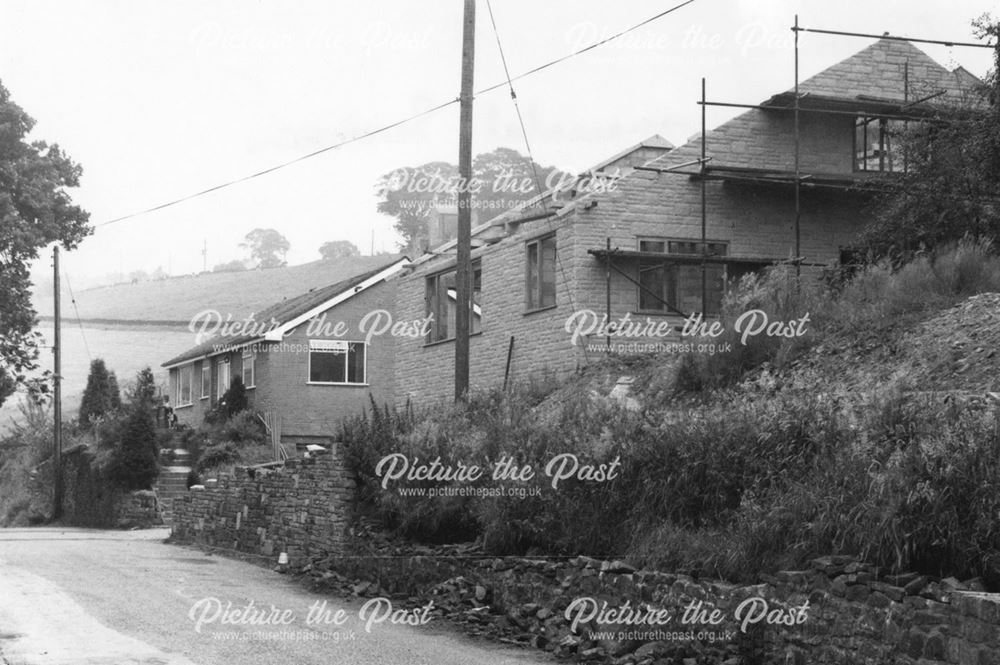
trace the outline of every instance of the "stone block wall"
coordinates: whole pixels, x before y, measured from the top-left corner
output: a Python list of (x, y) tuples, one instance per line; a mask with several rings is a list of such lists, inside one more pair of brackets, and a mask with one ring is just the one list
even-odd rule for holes
[[(638, 570), (621, 561), (603, 561), (581, 556), (571, 559), (457, 556), (445, 546), (435, 555), (424, 552), (408, 557), (368, 555), (360, 568), (355, 556), (312, 561), (308, 569), (318, 588), (337, 589), (364, 596), (402, 594), (419, 598), (417, 605), (433, 599), (436, 614), (464, 624), (470, 633), (544, 649), (561, 658), (618, 665), (712, 664), (749, 665), (777, 663), (797, 665), (976, 665), (1000, 662), (1000, 595), (974, 591), (952, 579), (939, 580), (916, 574), (883, 575), (874, 567), (846, 557), (831, 556), (814, 559), (809, 569), (764, 576), (759, 584), (735, 584), (651, 570)], [(583, 599), (593, 599), (597, 608), (631, 611), (641, 617), (646, 606), (666, 611), (670, 621), (617, 622), (609, 612), (573, 624), (566, 611)], [(719, 623), (684, 619), (684, 613), (695, 602), (706, 616), (719, 609)]]
[(339, 553), (343, 550), (354, 490), (354, 483), (336, 452), (288, 462), (278, 467), (241, 469), (200, 486), (193, 486), (187, 496), (174, 500), (172, 540), (220, 547), (273, 558), (276, 563), (280, 553), (288, 553), (290, 565), (295, 565), (309, 557), (325, 553)]

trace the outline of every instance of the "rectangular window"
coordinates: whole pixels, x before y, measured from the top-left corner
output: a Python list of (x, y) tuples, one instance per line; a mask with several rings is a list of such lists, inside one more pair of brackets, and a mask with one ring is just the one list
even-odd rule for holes
[(855, 151), (854, 170), (869, 172), (903, 172), (906, 166), (903, 151), (903, 142), (904, 121), (877, 117), (863, 117), (856, 120), (854, 141)]
[(366, 345), (361, 342), (349, 342), (337, 340), (310, 340), (309, 363), (309, 383), (361, 385), (366, 383)]
[(217, 396), (220, 400), (223, 397), (230, 386), (230, 362), (228, 358), (224, 358), (217, 362)]
[(556, 239), (554, 234), (526, 243), (526, 310), (531, 311), (552, 307), (556, 305)]
[[(702, 265), (694, 263), (671, 262), (668, 258), (642, 257), (639, 263), (638, 307), (640, 311), (674, 313), (678, 310), (685, 315), (702, 311)], [(717, 315), (721, 309), (726, 274), (725, 265), (720, 263), (710, 263), (705, 266), (705, 315)], [(659, 239), (639, 239), (640, 252), (674, 255), (701, 256), (703, 244), (699, 241), (674, 241)], [(708, 256), (726, 256), (728, 247), (725, 242), (706, 242)]]
[(202, 363), (201, 370), (201, 398), (204, 399), (210, 397), (211, 389), (211, 367), (210, 362), (206, 360)]
[[(432, 320), (428, 342), (435, 342), (453, 339), (455, 335), (455, 317), (457, 301), (456, 271), (453, 269), (427, 278), (426, 289), (426, 313)], [(482, 276), (481, 263), (476, 260), (472, 266), (470, 334), (482, 332), (481, 290)]]
[(250, 349), (245, 349), (242, 353), (242, 379), (243, 383), (246, 388), (251, 388), (255, 386), (255, 353)]
[(178, 369), (178, 379), (176, 399), (176, 404), (179, 406), (191, 405), (192, 401), (193, 364), (189, 364), (183, 366)]

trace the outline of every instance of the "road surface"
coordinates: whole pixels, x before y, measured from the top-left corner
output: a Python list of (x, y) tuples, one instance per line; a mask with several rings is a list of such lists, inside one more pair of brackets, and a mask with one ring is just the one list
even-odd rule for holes
[(247, 563), (205, 554), (195, 549), (162, 543), (169, 531), (161, 529), (128, 532), (49, 527), (0, 530), (0, 662), (4, 665), (337, 665), (524, 665), (553, 662), (542, 653), (505, 648), (472, 640), (433, 620), (423, 623), (420, 613), (391, 614), (388, 604), (369, 604), (310, 593), (287, 577)]

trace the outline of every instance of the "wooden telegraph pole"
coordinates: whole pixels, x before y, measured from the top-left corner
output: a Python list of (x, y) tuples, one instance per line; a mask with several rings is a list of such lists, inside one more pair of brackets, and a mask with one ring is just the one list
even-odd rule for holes
[(472, 272), (471, 268), (472, 142), (475, 22), (475, 0), (464, 0), (464, 13), (460, 106), (459, 158), (459, 189), (457, 199), (457, 241), (455, 341), (455, 401), (465, 401), (469, 386), (469, 337), (470, 329)]
[(53, 249), (54, 289), (54, 334), (53, 357), (54, 442), (53, 455), (53, 475), (54, 481), (53, 504), (53, 519), (58, 519), (61, 515), (63, 488), (62, 463), (62, 437), (61, 418), (62, 414), (61, 393), (61, 327), (60, 292), (59, 248), (56, 244)]

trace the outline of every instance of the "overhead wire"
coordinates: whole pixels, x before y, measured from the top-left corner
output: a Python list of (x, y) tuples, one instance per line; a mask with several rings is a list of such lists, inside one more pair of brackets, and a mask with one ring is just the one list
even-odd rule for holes
[[(325, 153), (374, 136), (408, 123), (447, 107), (460, 101), (457, 97), (399, 120), (361, 134), (245, 176), (230, 180), (158, 205), (111, 219), (96, 225), (96, 229), (164, 209), (271, 173)], [(671, 7), (634, 25), (575, 51), (526, 71), (513, 77), (507, 76), (507, 80), (476, 91), (476, 95), (484, 94), (505, 86), (510, 86), (512, 81), (519, 80), (544, 70), (590, 51), (664, 17), (696, 1), (687, 0)]]

